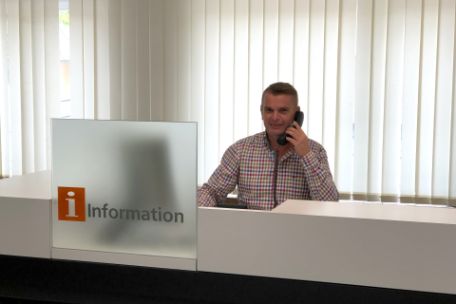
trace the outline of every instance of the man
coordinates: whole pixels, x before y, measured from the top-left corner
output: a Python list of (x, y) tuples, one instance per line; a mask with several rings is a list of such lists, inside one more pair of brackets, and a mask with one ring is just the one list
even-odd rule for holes
[[(198, 205), (203, 206), (214, 206), (224, 198), (238, 186), (238, 200), (248, 208), (269, 210), (288, 199), (338, 201), (338, 192), (332, 178), (327, 159), (326, 151), (320, 144), (308, 138), (301, 128), (298, 122), (294, 121), (296, 112), (300, 111), (298, 104), (298, 94), (294, 87), (287, 83), (278, 82), (270, 85), (263, 93), (260, 110), (266, 131), (239, 140), (228, 148), (223, 156), (221, 163), (210, 178), (198, 192)], [(286, 141), (279, 145), (278, 138), (285, 133)]]

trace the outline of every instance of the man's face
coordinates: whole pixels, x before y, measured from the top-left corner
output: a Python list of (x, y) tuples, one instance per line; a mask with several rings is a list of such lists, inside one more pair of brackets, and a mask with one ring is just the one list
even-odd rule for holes
[(284, 133), (287, 128), (291, 125), (294, 119), (295, 112), (300, 110), (298, 106), (297, 106), (293, 96), (281, 94), (282, 95), (273, 95), (269, 93), (265, 95), (262, 107), (262, 117), (268, 136), (275, 138)]

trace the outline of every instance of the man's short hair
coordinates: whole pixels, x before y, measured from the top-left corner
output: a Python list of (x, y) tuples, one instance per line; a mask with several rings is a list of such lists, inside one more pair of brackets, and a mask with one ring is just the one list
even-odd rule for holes
[(293, 96), (296, 102), (296, 105), (298, 105), (298, 94), (296, 90), (291, 84), (282, 82), (277, 82), (270, 85), (263, 91), (261, 103), (261, 107), (262, 107), (265, 99), (266, 94), (271, 94), (275, 96), (278, 95), (288, 95)]

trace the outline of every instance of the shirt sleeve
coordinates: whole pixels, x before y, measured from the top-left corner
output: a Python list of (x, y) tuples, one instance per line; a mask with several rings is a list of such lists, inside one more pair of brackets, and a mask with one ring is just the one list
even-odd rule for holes
[(320, 144), (313, 143), (310, 152), (305, 155), (302, 159), (302, 162), (305, 168), (305, 173), (310, 192), (310, 200), (327, 201), (339, 201), (339, 194), (334, 182), (329, 166), (325, 149)]
[(226, 198), (226, 196), (234, 190), (238, 182), (239, 162), (239, 157), (235, 145), (233, 145), (227, 149), (223, 156), (220, 164), (206, 183), (198, 190), (197, 199), (199, 206), (215, 206), (217, 202), (219, 202)]

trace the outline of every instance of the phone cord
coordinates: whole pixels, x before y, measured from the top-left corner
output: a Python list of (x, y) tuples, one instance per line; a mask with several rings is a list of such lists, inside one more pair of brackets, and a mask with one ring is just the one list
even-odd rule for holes
[(275, 160), (273, 176), (273, 190), (274, 204), (273, 208), (277, 207), (278, 203), (277, 198), (277, 183), (278, 169), (279, 159), (278, 154), (279, 153), (275, 152)]

